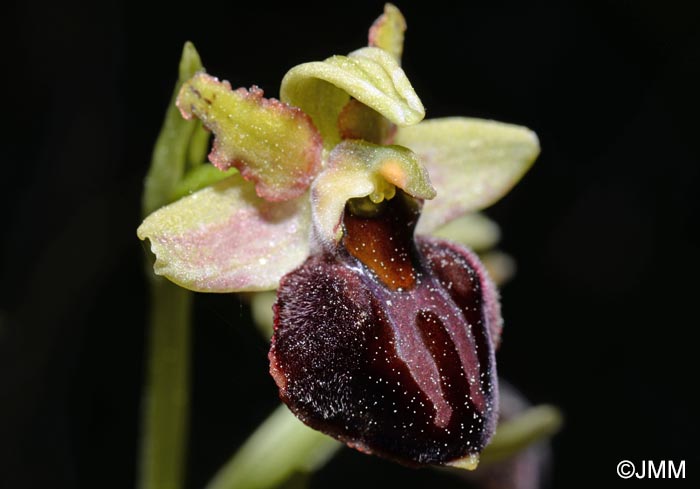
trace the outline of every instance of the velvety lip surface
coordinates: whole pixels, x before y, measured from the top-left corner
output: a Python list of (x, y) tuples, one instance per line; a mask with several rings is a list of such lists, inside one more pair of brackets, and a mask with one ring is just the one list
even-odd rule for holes
[(344, 222), (345, 235), (337, 252), (311, 256), (302, 266), (282, 279), (275, 308), (275, 330), (270, 354), (271, 372), (279, 387), (281, 398), (301, 420), (365, 452), (375, 453), (407, 464), (443, 464), (480, 452), (494, 431), (497, 412), (497, 383), (491, 330), (501, 321), (494, 289), (475, 255), (464, 248), (441, 240), (412, 237), (419, 212), (399, 196), (386, 203), (378, 216), (363, 218), (346, 214)]

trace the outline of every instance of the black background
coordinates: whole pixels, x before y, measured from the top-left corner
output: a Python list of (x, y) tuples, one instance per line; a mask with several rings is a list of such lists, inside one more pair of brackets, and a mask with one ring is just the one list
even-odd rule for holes
[[(461, 114), (523, 124), (537, 131), (544, 152), (524, 180), (488, 213), (503, 226), (502, 248), (517, 258), (518, 274), (502, 291), (506, 327), (499, 362), (500, 373), (534, 401), (558, 404), (566, 415), (565, 429), (554, 440), (553, 487), (640, 486), (642, 481), (619, 481), (614, 470), (619, 460), (686, 460), (689, 479), (700, 469), (697, 410), (690, 400), (697, 390), (696, 340), (698, 291), (698, 96), (700, 56), (700, 17), (692, 2), (587, 1), (546, 3), (514, 2), (399, 2), (408, 24), (403, 66), (431, 117)], [(142, 246), (136, 238), (141, 182), (174, 83), (182, 43), (193, 40), (209, 72), (240, 86), (256, 84), (275, 97), (283, 74), (295, 64), (345, 53), (366, 44), (366, 30), (382, 8), (381, 2), (323, 4), (248, 2), (169, 4), (105, 3), (97, 7), (68, 2), (11, 5), (5, 23), (5, 120), (12, 128), (2, 141), (2, 286), (0, 302), (0, 488), (133, 488), (144, 347), (146, 294)], [(267, 374), (266, 343), (249, 323), (249, 311), (233, 296), (198, 296), (195, 308), (192, 435), (187, 487), (200, 488), (277, 402), (274, 384)], [(314, 487), (433, 487), (434, 472), (409, 470), (346, 449), (314, 478)], [(681, 487), (680, 481), (666, 481), (664, 487)]]

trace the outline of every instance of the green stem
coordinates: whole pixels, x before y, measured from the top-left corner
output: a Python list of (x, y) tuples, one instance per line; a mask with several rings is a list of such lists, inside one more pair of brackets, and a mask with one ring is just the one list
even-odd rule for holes
[(154, 278), (151, 283), (150, 335), (148, 345), (148, 371), (144, 398), (139, 487), (143, 489), (176, 489), (181, 487), (184, 479), (189, 407), (190, 323), (192, 296), (190, 292), (162, 279)]
[(493, 438), (481, 454), (481, 462), (487, 464), (499, 461), (514, 455), (528, 446), (538, 441), (546, 438), (556, 433), (561, 427), (563, 420), (561, 412), (554, 406), (542, 404), (530, 408), (511, 419), (500, 423)]
[[(190, 320), (193, 294), (148, 271), (151, 303), (147, 349), (147, 374), (143, 397), (138, 488), (143, 489), (181, 489), (185, 478), (189, 411)], [(188, 42), (184, 46), (179, 66), (179, 77), (160, 132), (154, 148), (150, 167), (145, 179), (142, 206), (144, 216), (173, 201), (178, 184), (184, 179), (188, 160), (195, 165), (204, 160), (207, 143), (200, 133), (205, 131), (196, 122), (184, 120), (175, 105), (175, 100), (182, 84), (203, 67), (193, 44)], [(191, 146), (193, 134), (196, 140)]]
[(340, 443), (325, 435), (308, 427), (294, 417), (285, 405), (281, 405), (266, 419), (221, 469), (205, 489), (270, 489), (278, 487), (294, 475), (309, 474), (323, 465), (340, 447)]

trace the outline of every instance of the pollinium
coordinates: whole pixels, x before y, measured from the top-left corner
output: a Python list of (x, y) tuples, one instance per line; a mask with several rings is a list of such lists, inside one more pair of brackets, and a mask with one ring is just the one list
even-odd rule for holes
[(362, 201), (348, 202), (343, 219), (343, 236), (337, 246), (312, 255), (298, 268), (282, 278), (275, 306), (275, 326), (270, 353), (271, 373), (279, 388), (281, 398), (302, 421), (361, 451), (376, 454), (409, 465), (439, 464), (474, 468), (480, 452), (494, 432), (497, 417), (498, 391), (494, 352), (500, 335), (501, 317), (496, 290), (474, 253), (451, 242), (413, 235), (421, 204), (398, 190), (396, 197), (377, 205)]

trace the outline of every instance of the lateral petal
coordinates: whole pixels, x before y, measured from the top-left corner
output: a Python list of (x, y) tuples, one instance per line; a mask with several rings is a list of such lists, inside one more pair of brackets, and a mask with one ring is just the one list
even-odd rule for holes
[(196, 116), (216, 137), (209, 158), (213, 164), (223, 171), (235, 165), (246, 180), (255, 181), (257, 194), (269, 201), (283, 201), (298, 197), (305, 192), (321, 166), (321, 138), (309, 117), (299, 109), (276, 100), (264, 98), (262, 90), (255, 86), (248, 90), (242, 88), (232, 91), (229, 83), (200, 72), (184, 84), (177, 99), (177, 104), (186, 120)]
[(403, 52), (404, 34), (407, 27), (405, 18), (397, 7), (392, 4), (387, 3), (381, 16), (377, 18), (370, 28), (368, 37), (369, 45), (383, 49), (394, 56), (399, 63)]

